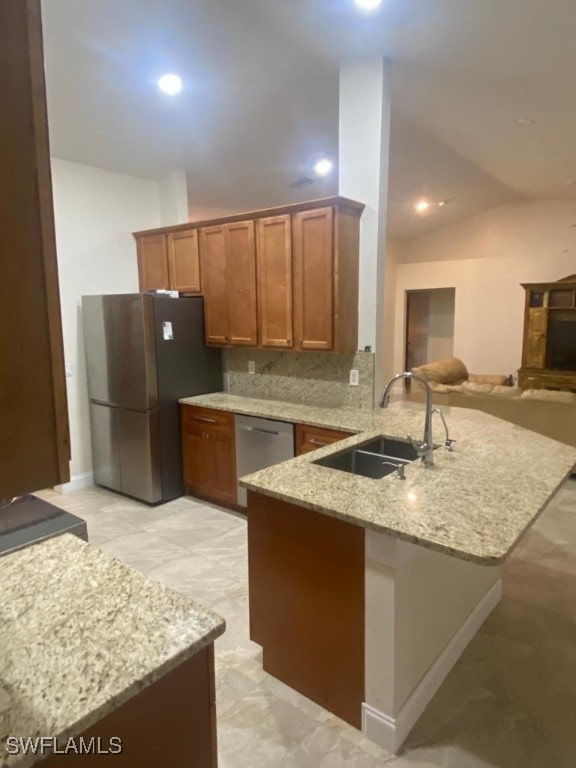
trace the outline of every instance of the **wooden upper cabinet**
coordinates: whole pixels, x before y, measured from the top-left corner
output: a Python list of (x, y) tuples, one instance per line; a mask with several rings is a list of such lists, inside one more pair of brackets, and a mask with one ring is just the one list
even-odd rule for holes
[(207, 344), (229, 344), (230, 338), (230, 331), (226, 245), (224, 226), (205, 227), (200, 230), (201, 271), (203, 282), (203, 290), (205, 301), (205, 331)]
[(343, 353), (356, 351), (358, 340), (358, 280), (359, 258), (359, 220), (361, 211), (355, 206), (337, 204), (330, 207), (298, 212), (293, 215), (294, 299), (295, 348), (305, 350), (328, 350)]
[(321, 350), (332, 350), (334, 346), (334, 212), (332, 207), (294, 214), (293, 220), (294, 252), (294, 289), (295, 293), (294, 310), (296, 345), (298, 349)]
[(229, 339), (231, 344), (237, 345), (256, 346), (258, 342), (257, 305), (256, 288), (256, 262), (254, 221), (225, 224), (226, 260), (226, 268), (228, 280), (229, 326)]
[(21, 495), (69, 481), (70, 450), (53, 208), (46, 108), (40, 2), (36, 0), (0, 2), (0, 144), (0, 246), (2, 278), (0, 282), (0, 311), (3, 329), (0, 338), (2, 369), (0, 376), (0, 499)]
[(206, 340), (208, 344), (223, 345), (257, 345), (256, 259), (255, 254), (254, 221), (248, 221), (201, 228), (200, 239), (201, 268), (205, 309)]
[(286, 215), (262, 219), (257, 222), (257, 248), (258, 298), (260, 345), (265, 347), (290, 348), (293, 344), (293, 313), (291, 216)]
[(168, 289), (170, 281), (168, 266), (168, 259), (166, 234), (155, 234), (138, 238), (137, 244), (138, 260), (139, 283), (140, 291), (143, 293), (149, 290)]
[(185, 293), (201, 293), (201, 287), (198, 234), (197, 228), (167, 234), (167, 250), (170, 288)]
[(358, 317), (359, 222), (364, 205), (340, 196), (322, 200), (290, 205), (208, 221), (134, 233), (138, 242), (140, 289), (170, 287), (186, 293), (203, 293), (205, 300), (206, 340), (211, 345), (256, 346), (285, 349), (354, 352), (357, 347)]

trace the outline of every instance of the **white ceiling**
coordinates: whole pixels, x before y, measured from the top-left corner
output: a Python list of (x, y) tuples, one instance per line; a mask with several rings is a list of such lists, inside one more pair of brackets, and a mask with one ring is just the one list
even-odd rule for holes
[[(335, 178), (298, 190), (289, 184), (309, 172), (312, 161), (323, 153), (337, 157), (338, 101), (338, 61), (351, 55), (383, 55), (390, 58), (393, 90), (388, 224), (393, 235), (409, 237), (519, 197), (570, 197), (576, 200), (576, 185), (565, 183), (576, 176), (576, 107), (572, 81), (576, 73), (576, 2), (572, 0), (385, 0), (378, 14), (360, 15), (351, 0), (98, 0), (45, 0), (43, 10), (51, 144), (56, 157), (155, 179), (175, 169), (187, 170), (191, 205), (242, 210), (336, 193)], [(180, 71), (186, 87), (177, 99), (161, 96), (154, 82), (165, 71)], [(420, 194), (450, 202), (425, 217), (414, 216), (411, 206)], [(532, 126), (517, 125), (518, 116), (533, 119)]]

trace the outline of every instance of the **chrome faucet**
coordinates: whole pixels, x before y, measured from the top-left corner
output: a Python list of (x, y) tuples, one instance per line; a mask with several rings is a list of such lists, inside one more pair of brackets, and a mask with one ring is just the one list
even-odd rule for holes
[(426, 408), (423, 441), (414, 440), (411, 435), (407, 435), (410, 441), (424, 465), (429, 467), (434, 464), (433, 452), (434, 448), (432, 437), (432, 393), (429, 385), (427, 381), (419, 375), (409, 372), (403, 372), (395, 375), (387, 384), (381, 397), (379, 405), (382, 408), (386, 408), (389, 403), (390, 391), (393, 385), (398, 381), (405, 378), (418, 381), (425, 388), (426, 394)]
[(448, 451), (454, 451), (454, 444), (457, 440), (450, 438), (449, 433), (448, 427), (444, 416), (442, 412), (439, 408), (435, 408), (432, 410), (432, 414), (437, 413), (439, 414), (444, 426), (445, 430), (445, 446)]

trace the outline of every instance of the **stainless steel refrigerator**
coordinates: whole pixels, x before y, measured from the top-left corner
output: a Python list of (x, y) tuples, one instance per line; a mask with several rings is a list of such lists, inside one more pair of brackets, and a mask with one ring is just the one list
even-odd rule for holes
[(82, 309), (87, 370), (94, 476), (94, 483), (152, 504), (168, 501), (183, 494), (180, 426), (178, 398), (222, 390), (221, 350), (206, 348), (204, 340), (203, 301), (201, 297), (171, 298), (137, 294), (83, 296)]

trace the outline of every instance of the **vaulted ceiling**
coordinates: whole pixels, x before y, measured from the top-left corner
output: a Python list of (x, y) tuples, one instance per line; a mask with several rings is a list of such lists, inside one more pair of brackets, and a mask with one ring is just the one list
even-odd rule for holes
[[(50, 132), (54, 156), (117, 171), (156, 179), (177, 168), (187, 171), (191, 205), (239, 210), (322, 196), (338, 191), (334, 177), (301, 189), (290, 184), (307, 173), (319, 155), (338, 156), (338, 61), (354, 55), (386, 56), (391, 60), (392, 88), (389, 221), (390, 233), (405, 238), (517, 198), (576, 198), (576, 108), (572, 84), (576, 66), (573, 32), (576, 27), (575, 0), (385, 0), (379, 11), (368, 16), (358, 12), (352, 0), (145, 0), (45, 0), (43, 7)], [(186, 86), (177, 98), (160, 95), (154, 81), (166, 71), (179, 71)], [(426, 217), (415, 216), (412, 203), (420, 195), (449, 202)]]

